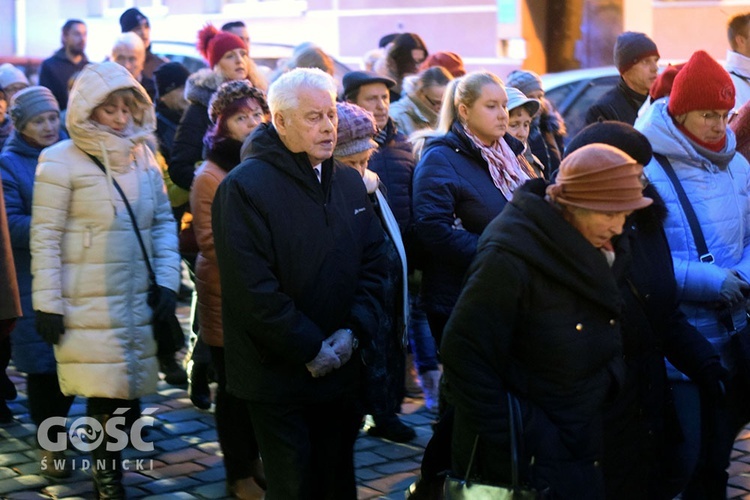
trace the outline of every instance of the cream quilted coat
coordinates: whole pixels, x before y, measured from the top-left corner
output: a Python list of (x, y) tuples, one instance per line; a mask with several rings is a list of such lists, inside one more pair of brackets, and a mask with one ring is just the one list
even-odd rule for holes
[[(140, 124), (136, 123), (127, 138), (114, 135), (89, 119), (93, 110), (114, 90), (133, 87), (150, 103), (144, 90), (125, 69), (113, 62), (89, 65), (82, 71), (71, 92), (66, 123), (71, 138), (42, 151), (36, 175), (31, 226), (33, 309), (64, 315), (65, 332), (55, 350), (60, 384), (63, 394), (90, 397), (132, 399), (154, 392), (158, 378), (158, 364), (150, 320), (152, 313), (146, 302), (148, 286), (147, 269), (125, 206), (109, 179), (117, 179), (134, 211), (159, 284), (177, 291), (180, 279), (180, 263), (175, 223), (155, 159), (146, 144), (155, 126), (153, 107), (148, 107)], [(106, 175), (85, 153), (95, 155), (107, 168)]]

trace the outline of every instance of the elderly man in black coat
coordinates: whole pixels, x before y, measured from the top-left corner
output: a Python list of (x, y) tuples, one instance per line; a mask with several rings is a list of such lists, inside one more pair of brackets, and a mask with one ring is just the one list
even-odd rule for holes
[(355, 170), (334, 162), (331, 158), (336, 142), (336, 83), (321, 70), (304, 68), (288, 72), (272, 84), (268, 97), (273, 123), (260, 126), (250, 137), (250, 151), (220, 185), (213, 206), (213, 229), (221, 282), (228, 391), (247, 401), (265, 466), (269, 499), (356, 498), (352, 448), (363, 416), (357, 401), (361, 366), (357, 346), (377, 329), (383, 306), (382, 293), (386, 279), (385, 242), (381, 225), (368, 199), (361, 177)]

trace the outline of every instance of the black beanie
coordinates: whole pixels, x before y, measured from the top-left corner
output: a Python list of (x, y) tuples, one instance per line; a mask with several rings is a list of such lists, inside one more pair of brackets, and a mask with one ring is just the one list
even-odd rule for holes
[(124, 33), (129, 32), (136, 28), (140, 25), (142, 20), (148, 21), (147, 17), (136, 8), (129, 8), (122, 14), (119, 20), (121, 27), (121, 32)]
[(157, 88), (158, 96), (163, 96), (174, 89), (185, 85), (187, 79), (191, 73), (181, 63), (175, 62), (169, 62), (158, 67), (154, 72), (154, 77)]
[(614, 63), (620, 74), (624, 73), (642, 59), (652, 56), (660, 57), (655, 42), (643, 33), (627, 31), (621, 34), (617, 37), (614, 49)]
[(565, 149), (564, 156), (566, 157), (576, 150), (586, 145), (594, 143), (603, 143), (617, 148), (624, 152), (642, 165), (648, 164), (652, 157), (652, 147), (646, 136), (627, 123), (616, 121), (603, 121), (590, 124), (575, 135)]

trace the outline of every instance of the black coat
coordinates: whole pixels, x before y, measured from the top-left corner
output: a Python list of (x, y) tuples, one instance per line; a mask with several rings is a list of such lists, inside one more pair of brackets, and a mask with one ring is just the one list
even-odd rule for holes
[(601, 411), (606, 399), (620, 384), (623, 371), (619, 331), (621, 300), (616, 281), (602, 253), (592, 245), (544, 199), (545, 181), (537, 178), (517, 189), (511, 202), (487, 228), (480, 241), (477, 255), (468, 273), (465, 286), (446, 328), (441, 350), (449, 401), (456, 407), (453, 446), (453, 463), (457, 473), (465, 474), (476, 435), (480, 437), (474, 467), (477, 476), (489, 482), (509, 482), (509, 447), (506, 390), (517, 395), (522, 404), (525, 427), (523, 465), (527, 470), (533, 457), (533, 484), (540, 488), (549, 487), (555, 498), (603, 498), (603, 484), (599, 463), (601, 456)]
[(604, 420), (605, 453), (603, 463), (607, 499), (658, 498), (672, 498), (677, 492), (663, 492), (660, 458), (671, 436), (679, 434), (678, 423), (672, 419), (674, 409), (670, 402), (664, 357), (697, 382), (707, 385), (715, 384), (720, 370), (719, 356), (711, 344), (691, 325), (678, 307), (676, 296), (676, 285), (671, 254), (662, 226), (667, 209), (653, 186), (648, 185), (643, 193), (655, 200), (652, 205), (635, 212), (626, 222), (623, 233), (615, 242), (616, 250), (624, 249), (629, 257), (617, 257), (613, 269), (624, 301), (622, 327), (623, 353), (627, 368), (625, 382), (617, 398), (605, 407)]
[(412, 218), (412, 181), (415, 165), (411, 145), (406, 136), (392, 127), (392, 132), (387, 135), (383, 143), (372, 156), (368, 164), (368, 168), (378, 174), (380, 180), (386, 187), (385, 193), (390, 207), (399, 225), (402, 235), (406, 233), (411, 224)]
[(317, 356), (323, 340), (340, 328), (351, 328), (365, 343), (378, 327), (386, 272), (385, 243), (382, 227), (370, 203), (360, 176), (355, 170), (329, 160), (323, 162), (322, 184), (318, 182), (306, 154), (290, 152), (283, 144), (272, 125), (260, 125), (252, 134), (250, 152), (219, 186), (212, 209), (213, 231), (221, 281), (227, 389), (241, 399), (279, 403), (327, 401), (358, 389), (360, 362), (356, 355), (344, 366), (323, 377), (312, 378), (305, 365)]
[(211, 124), (208, 114), (208, 105), (212, 96), (224, 80), (221, 75), (209, 69), (203, 69), (191, 74), (186, 82), (186, 96), (189, 102), (188, 107), (183, 114), (175, 134), (168, 171), (171, 179), (177, 186), (190, 191), (197, 164), (201, 162), (205, 156), (203, 141), (206, 132)]
[(39, 75), (39, 85), (46, 87), (52, 92), (58, 102), (61, 112), (67, 108), (68, 94), (68, 83), (72, 75), (79, 71), (89, 63), (85, 54), (79, 63), (74, 63), (67, 58), (64, 48), (61, 48), (50, 57), (42, 62)]
[[(416, 233), (424, 250), (422, 286), (421, 292), (426, 311), (449, 315), (457, 299), (465, 273), (475, 254), (479, 236), (492, 219), (503, 209), (507, 201), (494, 184), (487, 164), (480, 152), (465, 134), (461, 126), (456, 123), (448, 133), (429, 142), (415, 170), (413, 185), (413, 214)], [(506, 133), (505, 139), (516, 154), (521, 154), (524, 145)], [(460, 218), (462, 229), (455, 228), (455, 218)]]
[(589, 109), (586, 115), (586, 125), (600, 121), (619, 121), (633, 125), (637, 117), (640, 108), (648, 97), (648, 95), (642, 95), (629, 88), (623, 79), (621, 78), (617, 86), (612, 89), (599, 98)]

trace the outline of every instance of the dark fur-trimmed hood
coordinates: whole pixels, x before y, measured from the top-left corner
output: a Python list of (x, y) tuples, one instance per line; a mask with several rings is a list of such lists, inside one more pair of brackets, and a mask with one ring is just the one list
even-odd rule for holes
[(208, 107), (211, 96), (216, 92), (220, 85), (227, 80), (222, 75), (211, 69), (205, 68), (194, 73), (188, 77), (185, 87), (185, 97), (188, 101)]

